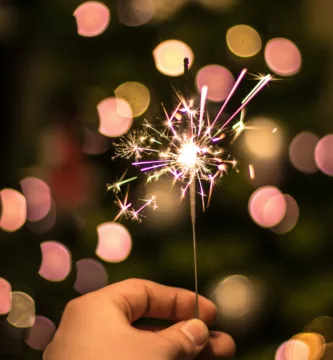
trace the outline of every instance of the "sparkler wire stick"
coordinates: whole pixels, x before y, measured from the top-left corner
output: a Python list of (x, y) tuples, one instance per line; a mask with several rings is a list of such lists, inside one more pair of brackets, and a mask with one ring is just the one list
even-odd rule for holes
[[(194, 274), (195, 296), (195, 318), (199, 318), (198, 283), (197, 255), (196, 236), (196, 193), (195, 174), (192, 174), (192, 178), (189, 189), (190, 195), (190, 212), (192, 228), (193, 252)], [(185, 101), (187, 105), (189, 97), (188, 90), (188, 79), (189, 59), (185, 57), (184, 62), (185, 88)], [(191, 115), (190, 130), (188, 125), (187, 130), (189, 133), (189, 137), (193, 131), (192, 122), (192, 116)], [(203, 112), (200, 117), (202, 120)]]
[[(135, 130), (120, 139), (115, 145), (117, 157), (128, 159), (134, 158), (132, 165), (138, 167), (140, 171), (147, 174), (147, 183), (153, 180), (157, 181), (162, 175), (171, 174), (173, 178), (172, 184), (178, 181), (183, 182), (182, 193), (183, 199), (189, 191), (189, 200), (192, 229), (194, 274), (195, 298), (195, 317), (199, 319), (197, 250), (196, 235), (196, 182), (198, 182), (198, 192), (201, 197), (203, 210), (209, 206), (212, 198), (213, 189), (218, 179), (228, 173), (228, 169), (237, 165), (237, 161), (231, 158), (229, 147), (245, 129), (251, 129), (244, 125), (245, 106), (273, 79), (271, 75), (261, 76), (258, 83), (243, 100), (241, 104), (235, 112), (231, 114), (223, 124), (218, 124), (221, 115), (247, 72), (246, 68), (242, 70), (220, 110), (212, 122), (206, 107), (208, 87), (204, 85), (201, 90), (200, 109), (195, 109), (194, 101), (190, 98), (188, 82), (189, 72), (189, 60), (185, 57), (184, 62), (184, 96), (176, 93), (179, 100), (178, 104), (169, 116), (162, 104), (166, 119), (162, 130), (145, 121), (143, 130)], [(141, 222), (141, 211), (148, 207), (156, 208), (155, 197), (143, 200), (145, 204), (136, 211), (127, 200), (128, 191), (124, 200), (117, 198), (117, 204), (120, 209), (116, 219), (123, 217)], [(124, 180), (124, 175), (118, 182), (109, 186), (116, 194), (119, 190), (120, 186), (135, 179), (131, 178)], [(229, 129), (225, 128), (240, 113), (240, 120)], [(255, 176), (254, 168), (250, 165), (249, 170), (251, 179)], [(203, 182), (208, 183), (209, 189), (206, 195)]]

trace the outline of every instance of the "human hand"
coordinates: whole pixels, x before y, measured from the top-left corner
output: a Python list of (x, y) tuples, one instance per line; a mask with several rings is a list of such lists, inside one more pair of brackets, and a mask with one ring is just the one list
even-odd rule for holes
[[(44, 353), (43, 360), (175, 360), (195, 359), (199, 354), (198, 359), (222, 359), (232, 357), (235, 347), (233, 340), (229, 335), (219, 332), (209, 332), (207, 327), (215, 321), (216, 309), (213, 303), (203, 297), (199, 297), (200, 320), (195, 319), (189, 320), (193, 317), (195, 305), (195, 294), (187, 290), (164, 286), (147, 280), (131, 279), (111, 285), (99, 290), (80, 297), (69, 302), (65, 309), (60, 325), (52, 341)], [(130, 324), (143, 317), (170, 320), (177, 323), (167, 328), (156, 332), (137, 329)]]

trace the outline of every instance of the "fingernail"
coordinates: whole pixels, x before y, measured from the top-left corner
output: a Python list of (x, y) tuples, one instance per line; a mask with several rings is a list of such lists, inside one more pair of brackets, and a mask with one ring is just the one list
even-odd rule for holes
[(198, 319), (192, 319), (187, 322), (181, 329), (184, 333), (195, 345), (200, 346), (202, 345), (208, 340), (209, 334), (207, 326), (200, 320)]

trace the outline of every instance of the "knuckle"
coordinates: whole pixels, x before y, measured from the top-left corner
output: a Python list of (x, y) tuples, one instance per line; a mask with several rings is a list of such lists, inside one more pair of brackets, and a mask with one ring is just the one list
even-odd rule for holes
[(137, 278), (129, 278), (131, 279), (127, 279), (123, 281), (124, 283), (134, 287), (142, 285), (144, 282), (144, 280)]
[(66, 304), (64, 312), (64, 315), (68, 313), (72, 313), (71, 314), (76, 312), (83, 307), (86, 301), (86, 300), (85, 296), (80, 296), (82, 297), (75, 298), (71, 300)]

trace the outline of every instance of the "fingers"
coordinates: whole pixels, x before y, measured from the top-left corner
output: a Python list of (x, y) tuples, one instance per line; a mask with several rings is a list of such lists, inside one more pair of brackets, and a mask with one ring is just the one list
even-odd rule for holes
[(168, 341), (167, 350), (171, 359), (186, 358), (192, 359), (195, 355), (199, 354), (197, 360), (230, 359), (234, 356), (236, 348), (234, 341), (231, 336), (225, 333), (214, 331), (210, 331), (208, 340), (202, 345), (198, 347), (187, 341), (183, 337), (181, 332), (187, 322), (183, 321), (168, 328), (158, 332), (158, 335), (161, 336)]
[(204, 322), (197, 319), (193, 319), (188, 321), (179, 323), (159, 332), (158, 335), (164, 342), (163, 348), (167, 358), (171, 360), (182, 359), (193, 359), (203, 350), (207, 343), (209, 335), (208, 329)]
[[(98, 291), (104, 292), (121, 310), (131, 323), (142, 317), (148, 317), (160, 319), (169, 320), (176, 322), (193, 318), (195, 313), (195, 294), (188, 290), (161, 285), (150, 281), (137, 279), (131, 279), (111, 285)], [(216, 314), (215, 304), (200, 295), (199, 300), (200, 319), (208, 325), (212, 324), (215, 320)]]
[(216, 359), (230, 359), (234, 356), (236, 349), (235, 343), (231, 336), (225, 333), (221, 332), (211, 331), (209, 335), (209, 340), (207, 345), (198, 358), (198, 360), (203, 359), (201, 360)]

